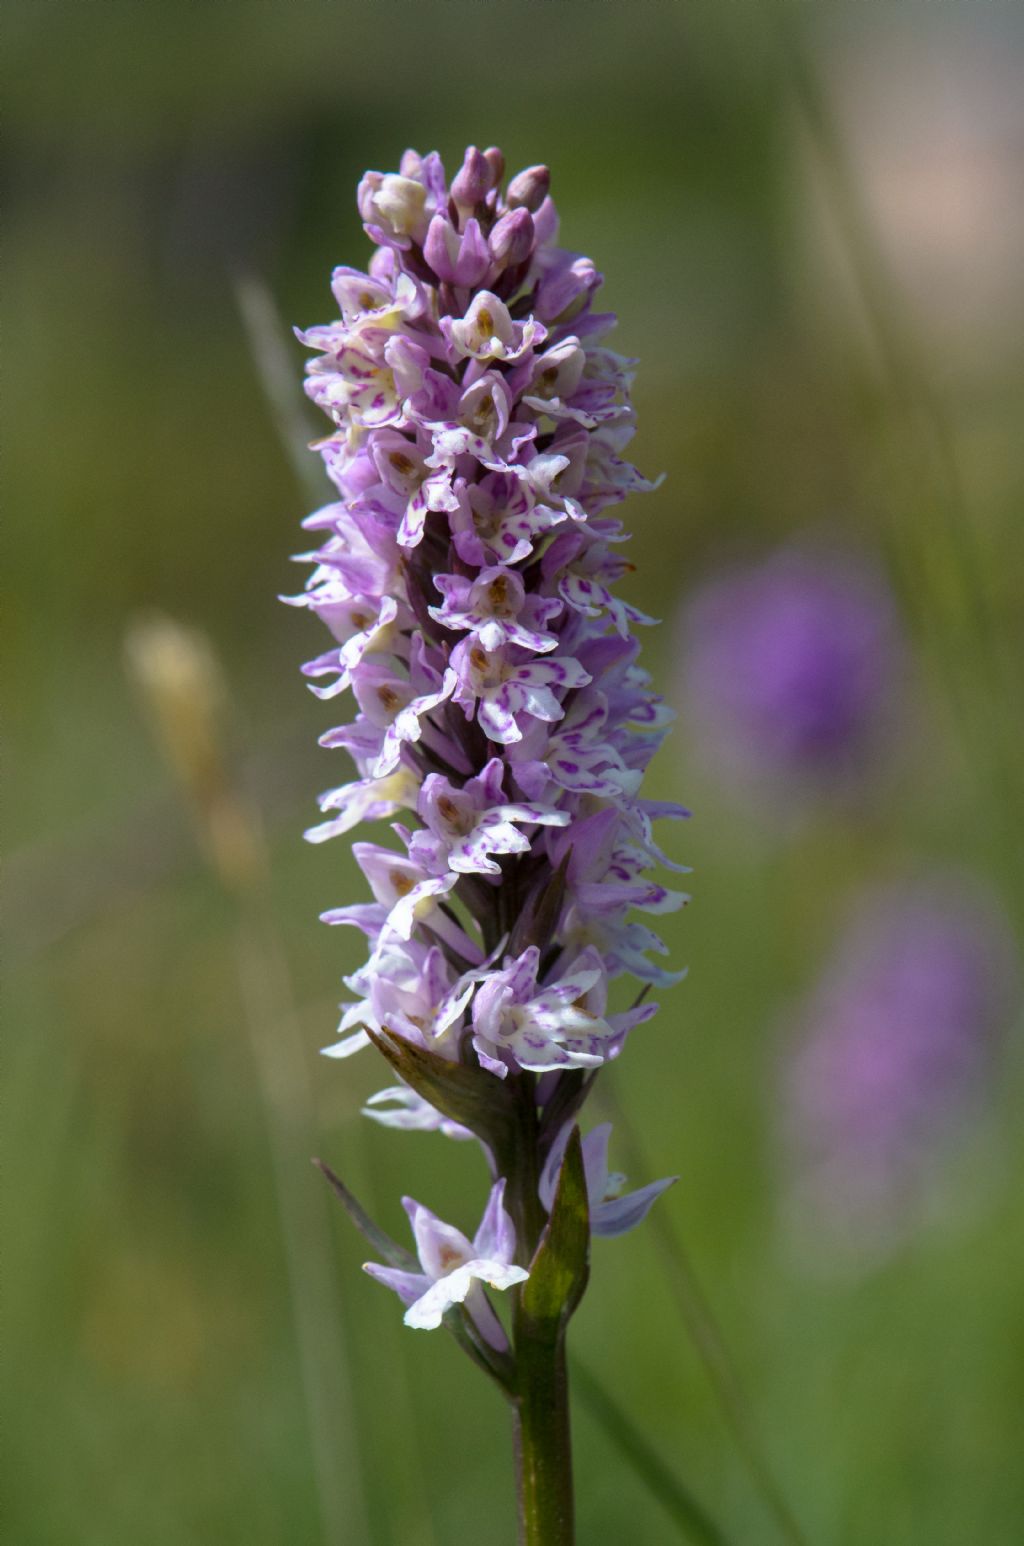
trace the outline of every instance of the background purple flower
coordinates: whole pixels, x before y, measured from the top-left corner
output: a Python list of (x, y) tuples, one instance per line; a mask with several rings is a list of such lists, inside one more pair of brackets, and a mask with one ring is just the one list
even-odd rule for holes
[(868, 564), (847, 554), (795, 547), (780, 550), (762, 562), (715, 577), (702, 588), (684, 616), (684, 672), (698, 739), (709, 760), (736, 783), (786, 786), (790, 791), (833, 788), (863, 766), (883, 742), (902, 664), (893, 603), (880, 576)]
[(887, 1242), (918, 1215), (929, 1194), (939, 1162), (991, 1086), (999, 1043), (1011, 1012), (1016, 975), (1014, 951), (1006, 922), (995, 901), (958, 875), (894, 886), (862, 898), (800, 1015), (799, 1037), (784, 1072), (783, 1117), (797, 1219), (851, 1248)]

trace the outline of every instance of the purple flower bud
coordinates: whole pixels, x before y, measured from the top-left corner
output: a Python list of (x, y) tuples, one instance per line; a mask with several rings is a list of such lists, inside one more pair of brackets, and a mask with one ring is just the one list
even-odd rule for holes
[(500, 148), (491, 146), (484, 151), (484, 155), (491, 169), (491, 187), (499, 186), (504, 176), (505, 168), (505, 157)]
[(991, 1085), (999, 1034), (1005, 1029), (1014, 991), (1015, 957), (1006, 922), (995, 902), (977, 886), (956, 875), (896, 886), (862, 897), (819, 981), (799, 1014), (802, 1030), (785, 1069), (783, 1115), (794, 1189), (792, 1204), (797, 1221), (854, 1250), (889, 1243), (915, 1218), (936, 1178), (939, 1161)]
[(522, 207), (531, 212), (537, 212), (548, 193), (550, 185), (550, 172), (548, 166), (536, 165), (525, 169), (512, 178), (508, 186), (506, 198), (507, 205), (511, 209)]
[(438, 214), (431, 220), (424, 244), (424, 257), (438, 278), (444, 282), (463, 287), (472, 287), (483, 279), (491, 265), (491, 257), (477, 221), (473, 217), (467, 221), (465, 230), (460, 236), (446, 216)]
[(490, 235), (489, 246), (493, 259), (504, 268), (520, 264), (528, 258), (533, 248), (534, 238), (534, 224), (532, 216), (524, 207), (507, 211), (499, 217)]
[(482, 201), (492, 186), (493, 172), (491, 162), (474, 145), (466, 150), (462, 167), (452, 180), (450, 192), (452, 200), (460, 210), (472, 211)]
[(537, 290), (536, 313), (545, 322), (558, 320), (566, 321), (576, 316), (602, 282), (601, 276), (588, 258), (565, 252), (558, 252), (549, 260)]

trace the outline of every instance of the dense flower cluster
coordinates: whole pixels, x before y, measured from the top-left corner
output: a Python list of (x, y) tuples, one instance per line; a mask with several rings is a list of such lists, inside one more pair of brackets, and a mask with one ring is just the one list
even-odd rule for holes
[[(636, 625), (652, 622), (613, 591), (630, 566), (620, 552), (626, 533), (609, 510), (629, 493), (653, 487), (621, 455), (635, 428), (629, 393), (633, 364), (603, 344), (615, 318), (594, 308), (602, 279), (589, 259), (559, 247), (547, 168), (531, 166), (506, 185), (501, 152), (471, 148), (449, 186), (439, 156), (405, 152), (398, 174), (367, 173), (358, 190), (358, 208), (376, 248), (366, 272), (338, 267), (331, 282), (341, 317), (298, 335), (313, 350), (306, 390), (335, 426), (318, 447), (339, 497), (304, 522), (319, 544), (307, 589), (294, 602), (313, 611), (333, 634), (333, 645), (304, 669), (323, 699), (351, 690), (357, 714), (321, 740), (350, 754), (357, 776), (321, 797), (325, 820), (308, 835), (315, 842), (348, 832), (364, 819), (390, 819), (399, 845), (352, 844), (374, 900), (331, 910), (325, 921), (357, 927), (368, 938), (368, 962), (351, 976), (334, 1057), (348, 1057), (381, 1031), (501, 1081), (534, 1079), (538, 1109), (558, 1109), (559, 1080), (617, 1057), (630, 1031), (656, 1011), (649, 1001), (616, 1013), (607, 1007), (611, 980), (629, 973), (646, 986), (677, 980), (649, 958), (665, 947), (634, 912), (669, 912), (685, 900), (646, 874), (663, 857), (652, 838), (652, 819), (686, 812), (641, 796), (642, 774), (664, 735), (667, 716), (637, 658)], [(468, 1134), (404, 1082), (375, 1096), (367, 1113), (390, 1126)], [(597, 1220), (637, 1222), (654, 1194), (631, 1209), (606, 1201), (605, 1135), (590, 1147)], [(426, 1279), (391, 1284), (421, 1305), (412, 1323), (432, 1324), (419, 1291), (436, 1278), (425, 1213), (411, 1204)], [(511, 1258), (499, 1193), (477, 1254), (507, 1265)], [(461, 1293), (478, 1269), (462, 1235), (452, 1248)], [(547, 1161), (566, 1132), (547, 1134)]]
[(824, 1238), (855, 1251), (888, 1243), (918, 1215), (928, 1196), (939, 1161), (993, 1079), (999, 1035), (1007, 1021), (1017, 973), (1008, 924), (995, 903), (958, 874), (874, 890), (860, 900), (826, 970), (800, 1014), (801, 1036), (786, 1070), (781, 1108), (794, 1178), (793, 1216), (811, 1227), (817, 1244)]

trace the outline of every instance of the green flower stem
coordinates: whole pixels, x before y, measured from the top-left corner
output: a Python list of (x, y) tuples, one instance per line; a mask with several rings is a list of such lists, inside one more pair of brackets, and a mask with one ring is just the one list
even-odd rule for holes
[(559, 1329), (552, 1339), (540, 1336), (517, 1315), (515, 1342), (519, 1381), (514, 1406), (514, 1439), (518, 1498), (520, 1546), (572, 1546), (574, 1539), (574, 1513), (568, 1382), (564, 1330)]
[[(565, 1342), (567, 1319), (537, 1321), (524, 1303), (522, 1289), (517, 1289), (513, 1314), (515, 1381), (512, 1403), (520, 1546), (573, 1546), (575, 1535), (568, 1379)], [(507, 1204), (516, 1226), (519, 1257), (524, 1266), (532, 1262), (548, 1218), (539, 1197), (539, 1136), (533, 1075), (520, 1075), (518, 1114), (513, 1140), (514, 1152), (501, 1167), (508, 1180)]]

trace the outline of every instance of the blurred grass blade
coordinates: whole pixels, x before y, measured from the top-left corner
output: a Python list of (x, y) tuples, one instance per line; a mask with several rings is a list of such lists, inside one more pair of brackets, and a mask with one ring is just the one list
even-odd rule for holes
[[(666, 1278), (680, 1311), (681, 1318), (727, 1421), (737, 1450), (764, 1503), (789, 1546), (807, 1546), (807, 1539), (763, 1452), (761, 1441), (722, 1333), (684, 1247), (665, 1210), (655, 1209), (648, 1220), (665, 1264)], [(626, 1151), (629, 1170), (638, 1176), (653, 1173), (626, 1113), (608, 1085), (600, 1086), (605, 1106)]]
[(234, 281), (235, 296), (257, 374), (280, 442), (304, 491), (318, 505), (331, 495), (318, 459), (308, 450), (313, 434), (303, 411), (304, 400), (299, 387), (301, 367), (289, 356), (290, 334), (283, 324), (270, 290), (263, 281), (251, 275), (242, 275)]
[(826, 197), (853, 274), (886, 378), (885, 422), (888, 428), (888, 476), (894, 495), (889, 520), (880, 533), (903, 601), (940, 662), (945, 688), (968, 755), (990, 798), (975, 801), (974, 817), (987, 825), (992, 861), (1021, 906), (1020, 867), (1014, 863), (1021, 793), (1019, 673), (1001, 642), (992, 609), (992, 583), (963, 484), (953, 426), (875, 230), (836, 117), (807, 50), (796, 8), (777, 0), (769, 13), (783, 74), (809, 146), (821, 172)]
[(653, 1496), (657, 1498), (676, 1525), (682, 1539), (703, 1546), (729, 1546), (727, 1538), (689, 1491), (664, 1462), (629, 1418), (585, 1365), (573, 1358), (571, 1369), (573, 1386), (592, 1415), (630, 1464)]
[[(269, 866), (260, 817), (239, 781), (223, 730), (230, 701), (217, 660), (205, 637), (166, 618), (141, 619), (127, 634), (127, 669), (140, 689), (158, 741), (188, 803), (205, 857), (236, 908), (235, 956), (240, 997), (263, 1106), (324, 1543), (371, 1539), (347, 1352), (342, 1337), (326, 1200), (308, 1178), (308, 1159), (316, 1128), (313, 1098), (297, 1021), (287, 959), (269, 900)], [(347, 1449), (352, 1460), (348, 1468), (338, 1464)]]
[(344, 1207), (351, 1221), (374, 1250), (395, 1268), (407, 1271), (422, 1271), (420, 1264), (411, 1252), (400, 1246), (375, 1224), (351, 1192), (331, 1168), (318, 1157), (311, 1162), (325, 1177)]

